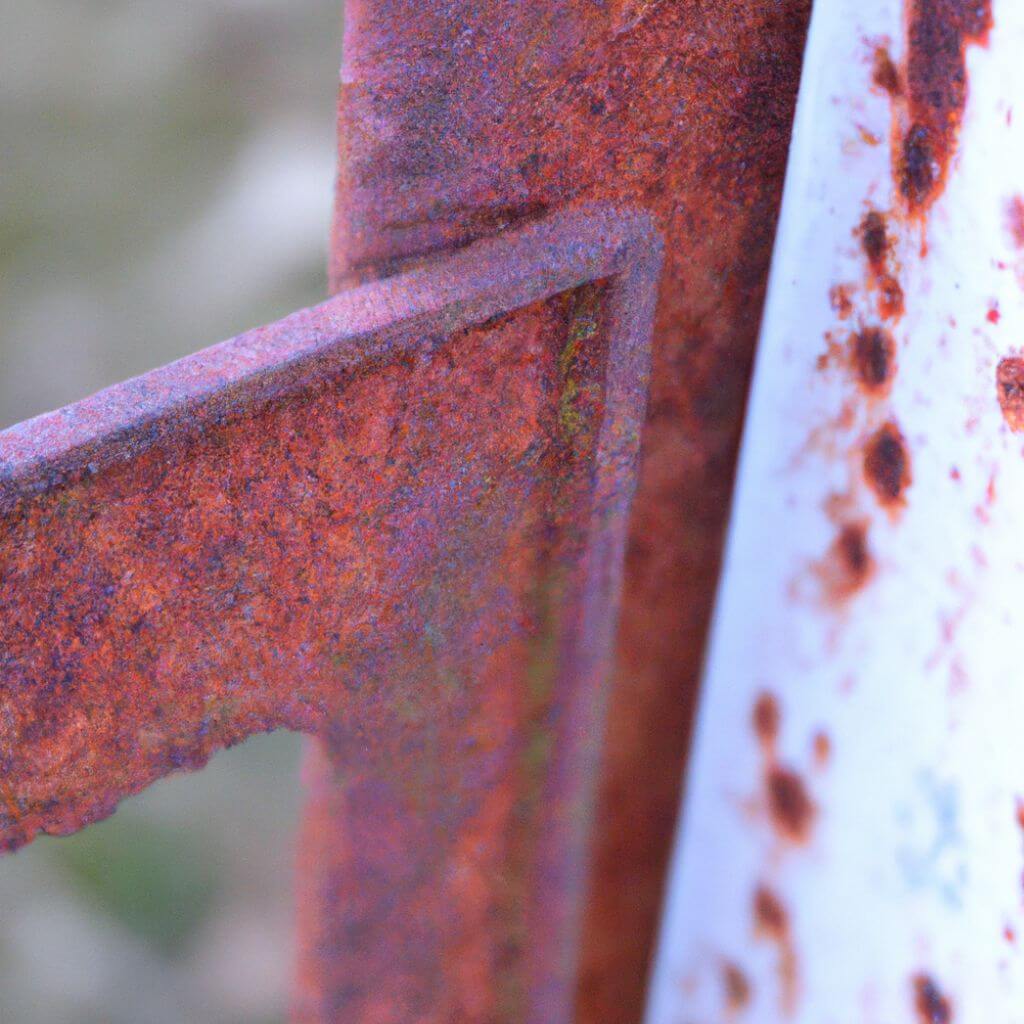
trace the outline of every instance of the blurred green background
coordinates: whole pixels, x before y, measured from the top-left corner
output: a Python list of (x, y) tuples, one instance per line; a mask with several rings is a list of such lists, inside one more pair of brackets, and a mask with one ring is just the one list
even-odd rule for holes
[[(341, 32), (339, 0), (0, 0), (0, 427), (36, 414), (323, 298), (334, 159), (334, 111)], [(166, 780), (123, 805), (114, 817), (70, 839), (44, 839), (0, 863), (0, 1023), (5, 1024), (263, 1024), (284, 1019), (293, 953), (291, 887), (294, 830), (300, 806), (297, 736), (263, 736), (217, 758), (201, 773)]]

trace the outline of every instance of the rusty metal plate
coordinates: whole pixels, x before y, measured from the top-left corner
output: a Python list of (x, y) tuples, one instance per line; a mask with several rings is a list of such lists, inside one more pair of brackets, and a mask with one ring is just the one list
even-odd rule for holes
[(345, 832), (305, 870), (306, 966), (317, 978), (297, 995), (297, 1020), (556, 1020), (568, 1013), (626, 521), (647, 387), (649, 336), (660, 254), (648, 218), (598, 207), (549, 218), (403, 275), (361, 288), (0, 434), (0, 773), (0, 844), (14, 850), (40, 832), (64, 834), (111, 813), (120, 799), (173, 770), (200, 766), (217, 750), (256, 732), (285, 726), (320, 736), (328, 762), (330, 812)]

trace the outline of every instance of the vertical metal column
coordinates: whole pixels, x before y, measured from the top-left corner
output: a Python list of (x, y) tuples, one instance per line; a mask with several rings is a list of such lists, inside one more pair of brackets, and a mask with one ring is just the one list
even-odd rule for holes
[[(677, 4), (655, 0), (443, 2), (436, 0), (348, 0), (339, 112), (339, 177), (332, 264), (333, 286), (374, 278), (555, 209), (599, 198), (650, 209), (667, 244), (655, 335), (651, 400), (627, 559), (627, 574), (594, 837), (590, 890), (581, 942), (577, 1020), (633, 1023), (641, 1013), (652, 934), (660, 911), (663, 879), (719, 553), (747, 379), (764, 291), (810, 2)], [(308, 859), (344, 841), (345, 819), (326, 828), (331, 789), (315, 757), (320, 826), (307, 837)]]

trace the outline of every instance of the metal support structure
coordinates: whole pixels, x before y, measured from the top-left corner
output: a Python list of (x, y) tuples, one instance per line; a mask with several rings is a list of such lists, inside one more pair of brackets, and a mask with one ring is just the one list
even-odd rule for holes
[[(675, 4), (661, 0), (511, 2), (349, 0), (346, 14), (331, 301), (3, 434), (0, 576), (0, 831), (11, 848), (41, 829), (66, 833), (114, 809), (119, 798), (254, 731), (283, 725), (316, 733), (299, 884), (302, 952), (295, 1012), (297, 1021), (636, 1021), (640, 1011), (732, 475), (739, 423), (774, 233), (809, 1)], [(654, 284), (650, 401), (642, 434), (636, 419), (647, 384), (640, 344)], [(625, 547), (623, 613), (612, 644), (620, 545)], [(636, 446), (643, 448), (633, 514), (625, 516)], [(655, 280), (653, 237), (664, 239), (665, 265)]]

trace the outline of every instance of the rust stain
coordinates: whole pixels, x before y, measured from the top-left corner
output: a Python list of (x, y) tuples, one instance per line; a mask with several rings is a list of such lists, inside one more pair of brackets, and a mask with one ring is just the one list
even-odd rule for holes
[(818, 574), (822, 580), (826, 597), (830, 602), (838, 604), (844, 603), (865, 587), (874, 574), (875, 564), (868, 542), (868, 523), (865, 519), (842, 524), (837, 535), (825, 557), (817, 567)]
[(912, 978), (913, 1006), (920, 1024), (950, 1024), (953, 1020), (953, 1010), (951, 1001), (943, 993), (931, 976), (925, 973), (919, 973)]
[(985, 524), (991, 523), (991, 512), (996, 503), (997, 497), (997, 476), (996, 471), (994, 468), (990, 473), (982, 501), (975, 506), (975, 514), (979, 521)]
[(903, 87), (900, 72), (893, 60), (887, 46), (879, 46), (874, 50), (872, 69), (872, 82), (879, 88), (890, 96), (894, 97), (902, 95)]
[[(784, 177), (811, 0), (714, 0), (702, 5), (667, 3), (644, 5), (644, 17), (620, 26), (607, 6), (577, 0), (563, 4), (500, 4), (455, 0), (440, 7), (400, 0), (363, 0), (358, 20), (346, 27), (345, 71), (340, 96), (339, 183), (331, 278), (335, 287), (380, 276), (495, 229), (489, 210), (517, 217), (600, 199), (637, 203), (651, 212), (667, 243), (654, 336), (652, 386), (630, 536), (616, 661), (595, 822), (576, 1014), (581, 1021), (623, 1024), (640, 1018), (679, 798), (749, 379)], [(504, 58), (496, 63), (486, 40), (502, 39)]]
[(890, 508), (905, 504), (905, 494), (912, 481), (910, 456), (906, 441), (895, 422), (891, 421), (884, 424), (869, 438), (865, 446), (863, 462), (865, 478), (881, 504)]
[(726, 1010), (731, 1013), (737, 1013), (747, 1008), (751, 1001), (753, 993), (752, 985), (744, 971), (736, 964), (732, 962), (725, 962), (722, 966), (722, 981)]
[(779, 762), (776, 749), (781, 723), (781, 712), (776, 698), (768, 692), (762, 692), (755, 701), (751, 721), (765, 758), (764, 785), (767, 809), (774, 829), (783, 839), (796, 844), (803, 844), (809, 840), (817, 812), (816, 805), (810, 796), (802, 776), (792, 768)]
[(1011, 430), (1015, 432), (1024, 431), (1024, 357), (1010, 356), (1002, 359), (997, 366), (996, 377), (997, 398), (1004, 420)]
[(968, 94), (966, 51), (970, 45), (986, 45), (993, 23), (991, 0), (908, 0), (905, 70), (905, 94), (900, 105), (902, 125), (899, 141), (894, 150), (894, 172), (900, 193), (911, 216), (923, 216), (943, 191), (951, 160), (955, 152)]
[(831, 760), (832, 752), (832, 740), (825, 731), (821, 730), (815, 734), (813, 741), (813, 750), (816, 764), (819, 768), (823, 768), (827, 767)]
[(851, 335), (849, 341), (849, 360), (858, 383), (866, 393), (872, 397), (879, 397), (888, 393), (896, 370), (896, 347), (892, 334), (880, 326), (866, 326)]
[(899, 319), (905, 313), (905, 298), (903, 290), (897, 278), (890, 274), (886, 274), (877, 280), (878, 294), (877, 308), (880, 318), (892, 320)]
[(829, 298), (831, 308), (835, 311), (840, 320), (847, 320), (852, 314), (854, 309), (851, 285), (837, 284), (830, 289)]
[(886, 221), (883, 215), (877, 210), (867, 210), (858, 229), (861, 240), (862, 247), (871, 269), (876, 273), (884, 272), (890, 253), (892, 244), (887, 231)]
[(753, 899), (753, 914), (756, 937), (772, 942), (778, 949), (778, 967), (781, 1010), (788, 1015), (794, 1013), (798, 1005), (799, 989), (798, 964), (788, 913), (775, 891), (763, 884), (756, 888)]
[(793, 843), (803, 843), (808, 840), (816, 814), (816, 808), (808, 793), (802, 777), (794, 770), (779, 765), (769, 769), (766, 781), (770, 814), (778, 832)]
[(1017, 195), (1007, 201), (1005, 214), (1007, 229), (1014, 247), (1018, 249), (1024, 249), (1024, 197)]
[(781, 715), (777, 700), (774, 695), (764, 691), (758, 697), (755, 703), (752, 718), (754, 731), (766, 753), (771, 754), (775, 748), (779, 733)]
[(866, 212), (857, 230), (868, 265), (868, 288), (877, 293), (877, 314), (884, 319), (899, 319), (905, 311), (905, 299), (903, 290), (893, 269), (893, 241), (889, 233), (886, 217), (881, 212), (872, 209)]

